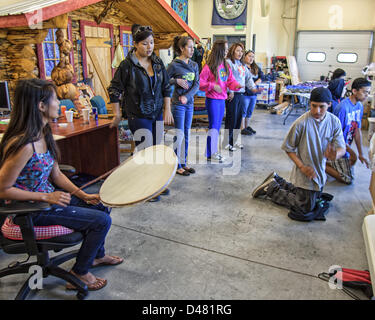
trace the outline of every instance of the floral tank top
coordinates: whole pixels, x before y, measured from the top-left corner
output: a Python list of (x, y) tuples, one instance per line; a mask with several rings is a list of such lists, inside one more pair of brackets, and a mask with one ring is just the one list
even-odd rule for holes
[(27, 191), (49, 193), (54, 192), (54, 188), (48, 179), (51, 172), (54, 164), (54, 160), (49, 151), (49, 150), (45, 153), (39, 153), (35, 152), (35, 148), (33, 142), (32, 145), (34, 151), (32, 156), (22, 170), (15, 183), (13, 186)]

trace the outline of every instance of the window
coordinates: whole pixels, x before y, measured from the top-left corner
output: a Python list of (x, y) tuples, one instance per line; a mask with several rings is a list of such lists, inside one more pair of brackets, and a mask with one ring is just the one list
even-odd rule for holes
[(353, 63), (357, 62), (358, 58), (358, 55), (355, 53), (339, 53), (337, 56), (337, 61), (341, 63)]
[(326, 54), (323, 52), (308, 52), (306, 56), (306, 60), (310, 62), (324, 62), (326, 58)]
[[(50, 80), (52, 71), (54, 67), (58, 64), (60, 60), (59, 47), (56, 43), (56, 31), (59, 29), (49, 29), (46, 37), (43, 42), (37, 45), (38, 58), (39, 72), (39, 78), (44, 79)], [(71, 20), (69, 17), (68, 28), (63, 30), (64, 38), (72, 41), (72, 31)], [(69, 55), (70, 62), (74, 67), (74, 54), (72, 49)], [(73, 82), (77, 81), (76, 80), (76, 76), (74, 74)]]
[(59, 47), (56, 43), (56, 34), (55, 34), (58, 29), (49, 29), (48, 33), (44, 41), (43, 42), (43, 59), (44, 61), (45, 75), (48, 80), (51, 77), (51, 73), (53, 69), (58, 63), (60, 59), (59, 52)]
[(125, 58), (126, 57), (128, 53), (131, 49), (133, 46), (133, 40), (131, 32), (127, 31), (122, 31), (122, 41), (121, 43), (123, 48), (124, 54)]

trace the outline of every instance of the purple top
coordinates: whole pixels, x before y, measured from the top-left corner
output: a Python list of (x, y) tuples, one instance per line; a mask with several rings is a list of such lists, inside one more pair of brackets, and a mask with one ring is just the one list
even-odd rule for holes
[(53, 192), (54, 188), (48, 180), (50, 174), (52, 170), (54, 164), (54, 160), (49, 151), (45, 153), (36, 153), (33, 142), (32, 144), (34, 152), (32, 156), (22, 170), (15, 183), (14, 187), (27, 191), (49, 193)]

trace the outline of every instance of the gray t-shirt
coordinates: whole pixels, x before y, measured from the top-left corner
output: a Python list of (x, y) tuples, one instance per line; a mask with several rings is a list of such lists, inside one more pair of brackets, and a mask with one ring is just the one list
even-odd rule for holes
[(241, 61), (237, 60), (236, 59), (234, 63), (229, 59), (227, 59), (227, 62), (231, 68), (233, 76), (235, 79), (243, 88), (237, 91), (233, 91), (229, 90), (229, 92), (234, 92), (243, 93), (245, 92), (245, 88), (246, 86), (249, 90), (257, 88), (256, 87), (256, 86), (252, 78), (253, 78), (252, 75), (249, 70)]
[(327, 179), (325, 171), (326, 165), (326, 159), (323, 154), (327, 148), (329, 142), (334, 143), (335, 147), (347, 148), (344, 140), (340, 121), (336, 116), (328, 112), (323, 120), (319, 122), (311, 116), (310, 110), (297, 119), (292, 125), (281, 147), (285, 152), (294, 152), (300, 158), (304, 165), (312, 167), (315, 171), (317, 177), (311, 180), (302, 173), (301, 170), (294, 166), (290, 177), (291, 183), (297, 187), (309, 190), (320, 191), (325, 184)]

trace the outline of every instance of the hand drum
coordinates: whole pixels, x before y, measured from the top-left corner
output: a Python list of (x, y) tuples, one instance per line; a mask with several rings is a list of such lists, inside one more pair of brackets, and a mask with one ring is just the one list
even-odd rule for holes
[(176, 155), (172, 148), (164, 145), (155, 145), (142, 150), (134, 154), (134, 156), (128, 159), (122, 164), (105, 180), (100, 189), (99, 195), (103, 204), (112, 207), (120, 207), (146, 201), (160, 194), (169, 185), (176, 173), (178, 162)]

